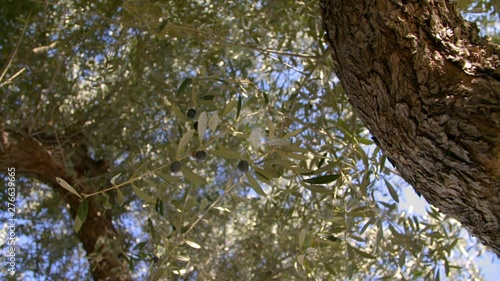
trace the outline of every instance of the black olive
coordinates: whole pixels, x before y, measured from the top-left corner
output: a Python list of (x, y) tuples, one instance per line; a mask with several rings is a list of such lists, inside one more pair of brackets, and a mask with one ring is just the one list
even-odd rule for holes
[(193, 119), (196, 115), (196, 110), (194, 109), (189, 109), (187, 112), (187, 116), (189, 119)]
[(170, 166), (170, 170), (172, 173), (176, 173), (180, 171), (181, 169), (181, 163), (179, 161), (176, 161), (172, 162)]
[(154, 263), (158, 262), (159, 258), (155, 256), (152, 258), (153, 263)]
[(207, 156), (207, 153), (204, 151), (197, 151), (195, 155), (195, 157), (198, 161), (202, 161), (206, 160)]
[(242, 172), (248, 172), (249, 168), (249, 164), (248, 161), (244, 160), (241, 160), (238, 164), (238, 169)]

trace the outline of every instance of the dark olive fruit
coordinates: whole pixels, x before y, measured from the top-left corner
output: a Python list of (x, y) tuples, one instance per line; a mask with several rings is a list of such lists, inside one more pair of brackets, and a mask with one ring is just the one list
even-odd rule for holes
[(248, 172), (249, 168), (249, 164), (248, 161), (244, 160), (241, 160), (238, 164), (238, 169), (242, 172)]
[(189, 109), (187, 112), (187, 116), (189, 119), (193, 119), (196, 115), (196, 110), (194, 109)]
[(153, 263), (157, 263), (159, 259), (158, 257), (154, 256), (152, 259)]
[(204, 151), (197, 151), (195, 155), (195, 157), (198, 161), (202, 161), (206, 160), (207, 156), (207, 153)]
[(172, 162), (170, 166), (170, 170), (172, 173), (176, 173), (180, 171), (181, 169), (181, 163), (179, 161), (176, 161)]
[(198, 128), (198, 122), (194, 122), (193, 127), (196, 131)]

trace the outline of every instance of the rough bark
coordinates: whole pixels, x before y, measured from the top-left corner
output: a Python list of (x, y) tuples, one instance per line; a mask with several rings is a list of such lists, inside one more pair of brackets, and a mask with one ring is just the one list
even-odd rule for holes
[(477, 27), (463, 20), (452, 1), (425, 0), (418, 1), (384, 0), (322, 0), (323, 19), (328, 41), (332, 48), (336, 71), (351, 102), (385, 154), (389, 157), (403, 177), (410, 184), (432, 204), (458, 220), (496, 253), (500, 255), (500, 92), (499, 47), (478, 36)]
[[(71, 214), (74, 218), (80, 202), (79, 198), (60, 186), (56, 181), (56, 177), (62, 178), (79, 191), (83, 192), (91, 190), (85, 183), (85, 177), (98, 175), (103, 172), (106, 168), (101, 161), (94, 161), (85, 155), (60, 151), (63, 147), (48, 143), (46, 139), (36, 139), (24, 133), (4, 129), (0, 127), (0, 171), (5, 171), (10, 167), (14, 167), (17, 174), (35, 178), (49, 185), (61, 195), (69, 209)], [(131, 280), (130, 273), (118, 256), (117, 234), (114, 228), (109, 210), (105, 211), (96, 197), (89, 197), (89, 206), (87, 219), (77, 234), (88, 255), (94, 280)], [(73, 170), (69, 171), (65, 166), (60, 152), (73, 157)], [(79, 159), (74, 159), (75, 155)]]

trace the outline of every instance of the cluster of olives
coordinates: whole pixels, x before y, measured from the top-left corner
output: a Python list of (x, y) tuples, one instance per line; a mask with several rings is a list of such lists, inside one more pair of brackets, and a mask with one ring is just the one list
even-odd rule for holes
[[(200, 151), (193, 152), (192, 156), (197, 160), (199, 161), (203, 161), (207, 159), (207, 152), (203, 150), (198, 150)], [(171, 163), (170, 167), (170, 171), (173, 173), (177, 173), (181, 171), (181, 169), (182, 165), (180, 161), (176, 160)], [(240, 160), (237, 167), (239, 171), (244, 172), (248, 172), (249, 168), (249, 162), (245, 160)], [(188, 110), (186, 114), (189, 119), (194, 119), (196, 115), (196, 110), (192, 108)], [(197, 129), (198, 122), (194, 122), (194, 128)]]

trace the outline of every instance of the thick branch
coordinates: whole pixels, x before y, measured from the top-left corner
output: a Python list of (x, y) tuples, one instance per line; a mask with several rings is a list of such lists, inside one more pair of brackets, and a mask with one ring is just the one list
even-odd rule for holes
[[(47, 148), (27, 135), (8, 130), (0, 130), (0, 170), (6, 171), (8, 167), (14, 167), (17, 173), (35, 178), (53, 187), (61, 196), (69, 206), (70, 212), (74, 218), (80, 202), (78, 198), (60, 186), (56, 181), (56, 177), (62, 178), (80, 191), (84, 189), (81, 179), (77, 179), (67, 173), (62, 163), (53, 156)], [(95, 280), (131, 280), (130, 275), (118, 257), (117, 248), (117, 235), (112, 223), (111, 216), (102, 209), (96, 197), (90, 198), (88, 216), (78, 235), (90, 259), (92, 274)], [(75, 167), (75, 175), (81, 174), (83, 163)], [(88, 160), (84, 165), (89, 165)]]
[(432, 204), (458, 220), (500, 255), (500, 92), (499, 47), (478, 36), (476, 28), (462, 18), (450, 1), (322, 0), (323, 17), (328, 40), (333, 50), (333, 57), (339, 76), (352, 104), (383, 150), (392, 160), (404, 178)]

